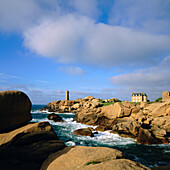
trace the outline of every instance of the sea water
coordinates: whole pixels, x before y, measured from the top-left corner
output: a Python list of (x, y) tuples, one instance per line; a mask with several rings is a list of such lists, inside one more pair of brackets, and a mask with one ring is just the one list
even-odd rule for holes
[(54, 122), (50, 120), (47, 119), (47, 115), (51, 113), (47, 111), (41, 111), (39, 110), (45, 106), (43, 105), (34, 105), (33, 104), (31, 113), (33, 118), (32, 121), (33, 122), (49, 121), (50, 123), (53, 127), (59, 138), (64, 141), (64, 143), (68, 146), (84, 146), (103, 147), (107, 147), (117, 149), (122, 151), (126, 156), (126, 158), (143, 164), (148, 167), (170, 165), (170, 144), (168, 145), (148, 145), (136, 144), (136, 140), (131, 138), (127, 138), (121, 137), (120, 136), (116, 134), (112, 134), (108, 131), (103, 132), (99, 132), (99, 133), (94, 135), (94, 137), (84, 136), (77, 136), (73, 134), (73, 131), (82, 128), (92, 127), (95, 128), (95, 126), (90, 126), (73, 121), (73, 118), (74, 114), (72, 113), (56, 113), (61, 117), (62, 117), (65, 122)]

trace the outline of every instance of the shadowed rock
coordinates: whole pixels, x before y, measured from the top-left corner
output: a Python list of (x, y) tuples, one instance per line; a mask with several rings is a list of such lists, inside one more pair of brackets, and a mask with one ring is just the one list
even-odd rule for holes
[(18, 91), (2, 91), (4, 92), (0, 92), (0, 130), (1, 132), (25, 123), (31, 120), (32, 118), (30, 111), (31, 111), (31, 107), (32, 105), (30, 100), (26, 94), (22, 92)]
[(87, 128), (84, 128), (76, 130), (72, 133), (76, 135), (87, 136), (94, 137), (93, 133), (92, 133), (91, 129)]
[(55, 122), (64, 122), (62, 118), (56, 114), (54, 113), (49, 114), (47, 117), (49, 120), (53, 120)]
[(3, 169), (27, 169), (38, 170), (43, 162), (47, 157), (50, 154), (58, 151), (66, 147), (64, 143), (60, 140), (58, 138), (56, 134), (51, 126), (48, 122), (41, 122), (39, 123), (35, 123), (29, 124), (13, 131), (6, 133), (0, 134), (0, 144), (1, 142), (0, 151), (0, 167)]
[(148, 144), (158, 144), (163, 143), (158, 139), (154, 138), (151, 134), (147, 129), (140, 128), (138, 137), (137, 138), (137, 143)]

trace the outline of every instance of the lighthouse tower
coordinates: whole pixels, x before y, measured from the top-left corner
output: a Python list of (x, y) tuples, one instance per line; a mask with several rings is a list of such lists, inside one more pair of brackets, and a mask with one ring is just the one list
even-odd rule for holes
[(67, 89), (65, 92), (65, 105), (69, 104), (68, 103), (69, 97), (69, 91)]

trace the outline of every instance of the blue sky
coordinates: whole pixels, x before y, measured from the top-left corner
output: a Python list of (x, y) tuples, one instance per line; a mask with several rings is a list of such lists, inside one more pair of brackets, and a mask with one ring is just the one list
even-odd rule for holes
[(131, 92), (146, 92), (150, 100), (160, 97), (162, 92), (166, 90), (170, 91), (170, 0), (108, 0), (22, 0), (4, 1), (0, 0), (0, 90), (19, 90), (23, 91), (30, 97), (33, 104), (44, 104), (59, 99), (64, 99), (64, 94), (65, 90), (70, 90), (70, 99), (82, 98), (91, 95), (95, 97), (104, 99), (115, 97), (121, 100), (130, 100)]

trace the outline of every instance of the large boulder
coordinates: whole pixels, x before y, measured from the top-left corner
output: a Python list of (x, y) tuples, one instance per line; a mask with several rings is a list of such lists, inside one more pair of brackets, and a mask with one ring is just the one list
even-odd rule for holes
[(92, 102), (91, 105), (92, 108), (96, 108), (100, 106), (100, 102)]
[(159, 117), (166, 116), (170, 116), (170, 102), (163, 102), (165, 103), (160, 103), (157, 105), (158, 106), (154, 108), (151, 114), (152, 114), (153, 117)]
[(165, 130), (166, 130), (166, 132), (170, 133), (170, 116), (166, 116), (162, 117), (154, 118), (151, 125), (154, 126), (160, 127), (161, 128)]
[(146, 114), (147, 114), (151, 117), (157, 117), (170, 116), (170, 102), (164, 102), (162, 103), (154, 103), (150, 104), (143, 108), (143, 113)]
[(54, 169), (61, 170), (73, 169), (88, 170), (102, 170), (106, 169), (113, 170), (120, 170), (124, 169), (131, 170), (129, 169), (139, 170), (150, 169), (143, 165), (123, 158), (123, 153), (120, 151), (114, 149), (101, 147), (90, 147), (80, 146), (76, 146), (74, 147), (68, 147), (60, 151), (49, 156), (43, 164), (41, 168), (41, 170), (50, 170)]
[(130, 137), (134, 136), (132, 137), (136, 137), (138, 134), (140, 126), (140, 124), (132, 118), (130, 117), (123, 117), (125, 118), (120, 118), (116, 119), (113, 123), (114, 124), (112, 128), (113, 131), (118, 132), (121, 134), (125, 134), (130, 136)]
[(80, 108), (81, 104), (80, 106), (80, 103), (78, 103), (74, 104), (71, 108), (73, 110), (78, 110), (76, 109)]
[(151, 128), (152, 132), (156, 138), (163, 140), (165, 140), (165, 139), (164, 135), (165, 137), (167, 133), (166, 132), (164, 129), (158, 128), (156, 125), (154, 128), (154, 126)]
[(25, 123), (31, 120), (32, 118), (30, 111), (31, 111), (31, 107), (32, 105), (30, 100), (26, 94), (22, 92), (18, 91), (4, 91), (0, 92), (0, 131), (3, 131), (17, 126)]
[(0, 169), (16, 169), (20, 170), (24, 169), (26, 170), (30, 169), (34, 170), (38, 170), (43, 162), (48, 156), (50, 154), (58, 151), (66, 147), (64, 143), (60, 140), (58, 138), (51, 125), (47, 122), (41, 122), (39, 123), (31, 123), (7, 133), (0, 134), (0, 146)]
[(128, 107), (127, 106), (117, 102), (118, 103), (116, 103), (113, 105), (105, 106), (102, 108), (102, 112), (105, 114), (103, 115), (109, 119), (114, 119), (118, 117), (125, 117), (130, 115), (131, 113), (131, 109), (132, 108)]

